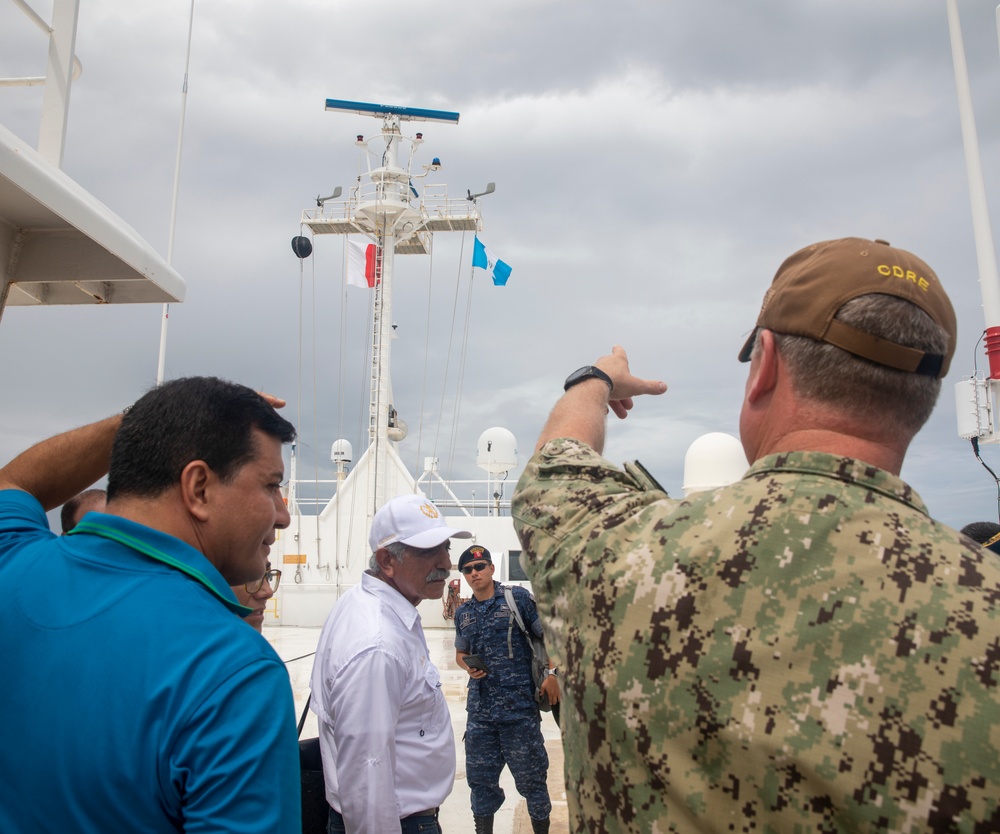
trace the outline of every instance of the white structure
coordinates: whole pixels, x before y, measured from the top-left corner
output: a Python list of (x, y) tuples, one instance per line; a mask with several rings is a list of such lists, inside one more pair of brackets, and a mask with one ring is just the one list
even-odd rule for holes
[(0, 86), (32, 86), (43, 82), (45, 91), (37, 151), (0, 125), (0, 317), (7, 305), (91, 304), (182, 301), (186, 288), (182, 279), (132, 228), (60, 170), (74, 67), (80, 67), (74, 55), (78, 0), (54, 0), (51, 27), (24, 4), (17, 5), (49, 37), (49, 57), (46, 78), (0, 78)]
[(749, 467), (742, 444), (737, 438), (725, 433), (711, 432), (697, 438), (689, 447), (685, 455), (683, 485), (683, 489), (685, 497), (698, 492), (710, 490), (733, 483), (741, 478)]
[[(271, 560), (286, 572), (274, 603), (278, 624), (302, 626), (321, 625), (340, 594), (358, 582), (370, 559), (368, 534), (374, 512), (393, 496), (418, 492), (431, 499), (444, 513), (450, 526), (469, 531), (494, 554), (498, 580), (520, 579), (520, 549), (510, 517), (503, 514), (510, 501), (503, 496), (505, 476), (516, 464), (516, 444), (512, 433), (499, 427), (487, 430), (480, 439), (479, 463), (487, 472), (485, 493), (471, 501), (461, 500), (439, 474), (437, 460), (429, 457), (418, 480), (407, 470), (396, 449), (406, 435), (406, 426), (392, 405), (390, 370), (392, 327), (393, 268), (395, 255), (428, 254), (433, 233), (451, 231), (479, 231), (481, 224), (475, 194), (451, 201), (445, 187), (420, 182), (441, 167), (437, 158), (414, 174), (412, 157), (423, 141), (422, 134), (406, 138), (400, 130), (404, 122), (418, 120), (457, 123), (458, 113), (328, 100), (327, 109), (381, 118), (381, 133), (369, 139), (359, 136), (356, 144), (365, 151), (368, 167), (344, 201), (333, 202), (336, 195), (320, 200), (320, 208), (303, 213), (302, 224), (314, 234), (363, 235), (375, 246), (369, 423), (369, 445), (351, 469), (346, 471), (354, 454), (345, 440), (335, 441), (331, 457), (337, 465), (336, 493), (317, 515), (302, 514), (293, 458), (288, 499), (292, 519), (290, 528), (280, 532)], [(424, 627), (445, 626), (442, 601), (430, 600), (420, 605)]]

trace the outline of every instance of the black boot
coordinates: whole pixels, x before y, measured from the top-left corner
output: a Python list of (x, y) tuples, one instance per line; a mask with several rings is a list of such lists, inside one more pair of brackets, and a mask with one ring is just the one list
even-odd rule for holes
[(531, 819), (532, 830), (533, 834), (548, 834), (550, 822), (548, 817), (542, 820)]
[(475, 834), (493, 834), (494, 820), (494, 815), (488, 816), (474, 816)]

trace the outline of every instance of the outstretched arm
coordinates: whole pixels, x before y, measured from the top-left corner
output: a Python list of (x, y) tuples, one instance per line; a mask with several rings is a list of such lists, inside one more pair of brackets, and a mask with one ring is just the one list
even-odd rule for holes
[(123, 416), (119, 414), (86, 426), (72, 430), (40, 442), (19, 455), (0, 470), (0, 489), (15, 489), (27, 492), (36, 498), (46, 511), (59, 506), (100, 479), (108, 471), (114, 438)]
[(666, 382), (640, 379), (630, 373), (626, 352), (619, 346), (615, 346), (610, 355), (601, 358), (594, 364), (610, 376), (614, 387), (609, 391), (607, 384), (600, 379), (589, 379), (570, 388), (557, 403), (550, 415), (536, 446), (536, 452), (548, 441), (558, 437), (570, 437), (586, 443), (599, 453), (603, 452), (607, 415), (609, 408), (622, 420), (633, 407), (633, 397), (644, 394), (659, 395), (667, 390)]

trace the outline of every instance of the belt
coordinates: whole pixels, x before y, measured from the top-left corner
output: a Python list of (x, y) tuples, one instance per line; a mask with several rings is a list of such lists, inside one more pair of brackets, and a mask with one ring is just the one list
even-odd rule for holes
[(436, 819), (439, 813), (439, 807), (436, 807), (424, 810), (413, 813), (401, 819), (406, 819), (418, 817), (432, 817)]

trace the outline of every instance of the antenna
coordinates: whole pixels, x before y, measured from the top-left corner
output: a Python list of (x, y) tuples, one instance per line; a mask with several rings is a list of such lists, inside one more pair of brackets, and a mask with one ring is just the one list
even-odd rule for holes
[(491, 194), (495, 192), (495, 182), (489, 182), (484, 191), (476, 194), (472, 194), (471, 190), (467, 190), (467, 197), (466, 199), (472, 202), (476, 202), (477, 198)]
[(416, 108), (332, 99), (327, 99), (325, 109), (329, 111), (336, 111), (376, 116), (380, 115), (389, 116), (395, 116), (402, 121), (421, 120), (458, 124), (460, 115), (456, 112)]
[(326, 201), (335, 199), (341, 196), (342, 192), (342, 186), (336, 186), (332, 194), (326, 197), (321, 197), (317, 194), (316, 203), (318, 207), (322, 208)]

